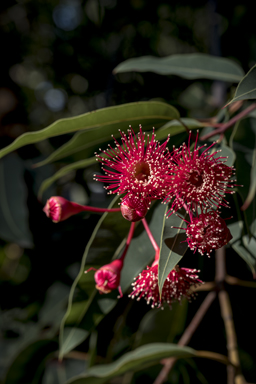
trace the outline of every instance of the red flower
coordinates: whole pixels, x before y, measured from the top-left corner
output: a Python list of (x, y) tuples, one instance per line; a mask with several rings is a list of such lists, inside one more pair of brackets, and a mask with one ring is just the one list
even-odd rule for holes
[[(123, 267), (123, 260), (119, 259), (117, 259), (108, 264), (103, 266), (97, 270), (94, 276), (94, 277), (96, 284), (96, 289), (98, 289), (101, 295), (102, 294), (107, 294), (111, 292), (113, 290), (118, 288), (121, 297), (123, 296), (120, 285), (120, 277), (121, 271)], [(93, 269), (94, 271), (95, 269), (94, 268), (90, 268), (89, 270), (84, 272), (86, 273)]]
[(212, 250), (220, 248), (229, 242), (233, 238), (224, 220), (214, 211), (207, 211), (209, 212), (202, 213), (196, 217), (192, 219), (191, 223), (187, 225), (186, 232), (187, 238), (187, 242), (191, 250), (198, 251), (202, 256), (205, 252), (209, 257)]
[(99, 175), (94, 179), (109, 184), (106, 188), (109, 194), (115, 193), (120, 194), (126, 193), (129, 197), (136, 196), (143, 199), (161, 199), (165, 197), (168, 191), (166, 181), (172, 165), (170, 161), (171, 155), (166, 147), (169, 140), (169, 138), (161, 145), (156, 141), (154, 131), (150, 140), (149, 136), (145, 139), (146, 134), (142, 132), (142, 128), (140, 125), (140, 130), (137, 138), (132, 129), (128, 130), (128, 134), (121, 132), (122, 146), (115, 140), (116, 147), (103, 151), (103, 155), (95, 155), (103, 164), (102, 168), (105, 172), (105, 175)]
[(226, 193), (236, 193), (227, 189), (234, 186), (231, 178), (235, 169), (224, 164), (226, 157), (213, 157), (220, 151), (216, 151), (212, 153), (209, 150), (215, 143), (211, 145), (200, 154), (199, 151), (203, 147), (197, 147), (198, 132), (193, 152), (189, 150), (191, 134), (190, 132), (188, 147), (185, 143), (178, 149), (174, 149), (172, 156), (175, 166), (172, 170), (173, 174), (170, 178), (170, 188), (165, 201), (173, 200), (170, 211), (175, 212), (186, 205), (188, 209), (195, 209), (195, 207), (210, 207), (223, 205), (227, 207), (228, 203), (224, 198)]
[(151, 302), (151, 307), (163, 307), (163, 303), (167, 302), (169, 306), (174, 301), (179, 301), (185, 296), (188, 300), (191, 295), (189, 291), (192, 285), (203, 283), (198, 278), (197, 273), (200, 272), (195, 269), (179, 268), (178, 265), (170, 272), (163, 286), (162, 292), (162, 296), (160, 299), (158, 284), (158, 261), (155, 261), (151, 267), (147, 267), (147, 269), (142, 271), (135, 279), (136, 280), (133, 284), (133, 292), (128, 296), (139, 300), (144, 297), (149, 305)]

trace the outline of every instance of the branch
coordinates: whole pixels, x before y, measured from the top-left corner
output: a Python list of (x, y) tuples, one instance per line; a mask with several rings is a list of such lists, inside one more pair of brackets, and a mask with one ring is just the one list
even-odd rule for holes
[[(187, 345), (203, 318), (216, 296), (216, 292), (214, 291), (209, 293), (208, 294), (193, 318), (189, 325), (184, 332), (179, 342), (178, 341), (178, 345), (183, 346)], [(167, 380), (167, 377), (170, 371), (174, 365), (177, 359), (175, 358), (170, 358), (162, 360), (163, 366), (163, 367), (153, 384), (160, 384), (165, 383), (163, 382)]]

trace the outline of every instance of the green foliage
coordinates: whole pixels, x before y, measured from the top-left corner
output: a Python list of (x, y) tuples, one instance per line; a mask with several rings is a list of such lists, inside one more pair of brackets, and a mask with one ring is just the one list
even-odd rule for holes
[(214, 57), (209, 55), (196, 53), (192, 54), (173, 55), (162, 58), (148, 56), (137, 58), (129, 59), (118, 65), (113, 72), (116, 73), (132, 71), (143, 72), (154, 72), (161, 75), (176, 75), (188, 79), (204, 79), (219, 80), (233, 82), (239, 82), (244, 73), (241, 67), (236, 63), (224, 58)]
[(90, 380), (90, 383), (97, 384), (104, 383), (115, 376), (119, 376), (128, 371), (134, 371), (144, 369), (153, 364), (166, 357), (187, 358), (195, 356), (196, 352), (192, 348), (179, 346), (171, 344), (159, 343), (153, 343), (142, 346), (126, 354), (116, 361), (107, 365), (100, 365), (88, 369), (87, 373), (70, 380), (67, 384), (83, 384)]
[(241, 80), (238, 85), (235, 94), (233, 98), (227, 105), (228, 105), (236, 101), (242, 100), (255, 99), (256, 99), (256, 75), (255, 77), (256, 71), (256, 65), (250, 69), (250, 70)]

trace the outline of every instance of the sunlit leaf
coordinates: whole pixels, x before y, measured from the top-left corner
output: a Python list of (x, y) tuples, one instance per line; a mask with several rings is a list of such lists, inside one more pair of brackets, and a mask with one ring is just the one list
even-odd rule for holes
[(227, 59), (200, 53), (194, 53), (192, 54), (180, 54), (168, 56), (163, 58), (159, 58), (151, 56), (147, 56), (129, 59), (123, 62), (116, 67), (113, 72), (114, 74), (131, 71), (144, 72), (153, 72), (162, 75), (177, 75), (189, 79), (200, 79), (200, 78), (233, 82), (239, 82), (244, 73), (241, 67), (231, 60)]
[(234, 102), (239, 100), (256, 99), (256, 65), (254, 65), (246, 75), (242, 78), (237, 87), (234, 97), (226, 106)]
[[(105, 139), (104, 128), (105, 126), (108, 130), (107, 137), (110, 133), (114, 133), (118, 128), (127, 129), (128, 124), (139, 124), (143, 120), (155, 124), (163, 123), (173, 119), (179, 118), (179, 112), (172, 106), (162, 102), (152, 101), (148, 101), (146, 102), (136, 102), (112, 107), (104, 108), (78, 116), (59, 120), (47, 127), (39, 131), (26, 133), (17, 138), (15, 141), (5, 148), (0, 151), (0, 158), (12, 151), (25, 145), (35, 143), (43, 140), (52, 137), (82, 130), (93, 130), (94, 132), (93, 136), (97, 139), (103, 134)], [(111, 127), (111, 132), (109, 131)]]
[[(180, 218), (173, 214), (167, 219), (165, 215), (163, 219), (162, 230), (162, 239), (161, 244), (159, 264), (158, 271), (158, 278), (159, 290), (161, 294), (161, 292), (165, 281), (168, 275), (172, 270), (178, 263), (184, 255), (188, 247), (186, 240), (185, 230), (179, 229), (184, 227), (184, 220)], [(180, 217), (187, 218), (184, 214)], [(168, 211), (168, 207), (166, 207), (166, 212)], [(177, 228), (171, 228), (174, 227), (179, 227)]]
[[(146, 367), (158, 362), (165, 357), (188, 358), (196, 356), (196, 351), (189, 347), (182, 347), (174, 344), (158, 343), (144, 345), (132, 351), (127, 353), (113, 363), (102, 365), (98, 365), (88, 369), (86, 373), (78, 376), (68, 381), (67, 384), (85, 384), (89, 382), (95, 384), (103, 383), (112, 378), (123, 374), (128, 371), (135, 371), (147, 368)], [(98, 380), (94, 379), (98, 378)]]

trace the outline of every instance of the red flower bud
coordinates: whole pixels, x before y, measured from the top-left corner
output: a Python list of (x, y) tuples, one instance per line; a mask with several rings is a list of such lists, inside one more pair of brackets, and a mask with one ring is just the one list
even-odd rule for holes
[(47, 200), (45, 207), (44, 206), (43, 210), (47, 216), (48, 217), (54, 222), (56, 223), (65, 220), (71, 216), (80, 212), (85, 211), (84, 206), (71, 202), (60, 196), (54, 196)]
[[(102, 294), (106, 294), (111, 292), (112, 290), (117, 289), (118, 289), (120, 294), (119, 298), (123, 296), (120, 285), (120, 277), (121, 271), (123, 267), (123, 260), (119, 259), (117, 259), (108, 264), (103, 266), (97, 270), (94, 276), (96, 284), (96, 289), (98, 289), (101, 295)], [(92, 268), (87, 271), (84, 272), (86, 273), (89, 271), (95, 268)]]
[(149, 208), (150, 202), (148, 199), (138, 198), (137, 196), (133, 196), (131, 197), (127, 195), (122, 199), (121, 206), (121, 212), (124, 218), (129, 221), (134, 222), (139, 221), (144, 218)]

